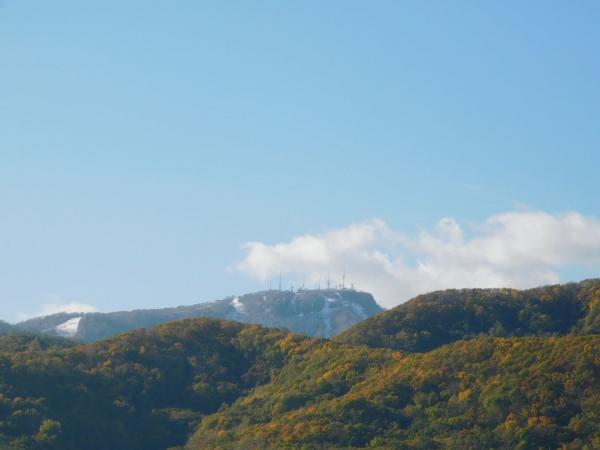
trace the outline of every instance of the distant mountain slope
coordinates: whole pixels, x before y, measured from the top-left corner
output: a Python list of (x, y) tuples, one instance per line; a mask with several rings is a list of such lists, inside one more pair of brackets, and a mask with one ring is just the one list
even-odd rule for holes
[(414, 299), (359, 323), (348, 329), (334, 339), (339, 342), (354, 345), (365, 345), (414, 352), (424, 352), (455, 341), (480, 335), (507, 336), (586, 334), (600, 333), (600, 278), (580, 282), (525, 290), (507, 289), (471, 289), (439, 291), (419, 296)]
[(0, 353), (0, 448), (46, 450), (50, 449), (71, 450), (89, 449), (102, 450), (162, 450), (185, 442), (189, 433), (202, 416), (216, 411), (224, 403), (231, 403), (257, 385), (264, 383), (290, 360), (299, 357), (321, 342), (279, 330), (212, 319), (191, 319), (166, 324), (150, 330), (140, 329), (105, 341), (63, 349), (54, 348), (46, 351), (24, 348), (22, 352)]
[(28, 331), (71, 337), (86, 342), (91, 342), (137, 328), (148, 327), (179, 319), (202, 317), (226, 319), (272, 327), (280, 327), (311, 336), (331, 337), (358, 322), (382, 311), (370, 294), (346, 289), (342, 290), (304, 290), (296, 292), (286, 291), (266, 291), (223, 299), (215, 302), (161, 309), (106, 313), (70, 314), (58, 314), (33, 319), (17, 324), (17, 328)]
[(457, 342), (425, 354), (401, 354), (385, 349), (352, 348), (329, 342), (301, 359), (291, 362), (271, 383), (261, 386), (229, 407), (203, 419), (187, 446), (188, 450), (209, 449), (233, 450), (244, 449), (339, 449), (361, 448), (384, 449), (568, 449), (597, 448), (600, 443), (600, 336), (570, 336), (557, 338), (482, 338)]
[(9, 333), (12, 331), (13, 331), (13, 326), (3, 321), (0, 321), (0, 335), (4, 334)]

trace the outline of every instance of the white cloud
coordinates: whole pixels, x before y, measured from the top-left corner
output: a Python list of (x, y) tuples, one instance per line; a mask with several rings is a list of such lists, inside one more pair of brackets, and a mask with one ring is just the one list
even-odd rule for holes
[(58, 313), (84, 313), (95, 312), (99, 310), (92, 305), (87, 304), (78, 302), (69, 302), (60, 304), (58, 303), (48, 303), (43, 305), (40, 309), (39, 315), (50, 315)]
[(49, 301), (41, 305), (37, 311), (31, 314), (25, 313), (18, 313), (17, 318), (20, 321), (26, 320), (35, 317), (45, 316), (60, 313), (84, 313), (97, 312), (98, 310), (95, 306), (81, 302), (71, 301), (61, 301), (60, 297), (53, 295), (48, 296)]
[(557, 215), (536, 211), (497, 213), (481, 223), (469, 226), (466, 230), (452, 218), (442, 218), (433, 230), (423, 230), (414, 236), (392, 229), (383, 220), (375, 219), (318, 235), (301, 235), (286, 243), (270, 245), (258, 241), (245, 244), (246, 257), (233, 268), (253, 277), (264, 281), (282, 272), (314, 284), (318, 279), (324, 280), (329, 272), (339, 278), (344, 271), (359, 288), (372, 292), (383, 306), (390, 307), (407, 300), (415, 295), (437, 289), (472, 287), (530, 287), (560, 281), (560, 270), (574, 265), (600, 270), (600, 220), (574, 212)]

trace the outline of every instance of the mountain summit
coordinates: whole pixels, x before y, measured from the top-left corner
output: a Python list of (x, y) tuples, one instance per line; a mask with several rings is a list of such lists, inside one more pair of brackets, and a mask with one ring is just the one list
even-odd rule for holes
[[(557, 449), (599, 448), (600, 372), (600, 279), (525, 290), (505, 289), (463, 289), (429, 293), (366, 320), (331, 340), (317, 339), (236, 321), (201, 318), (175, 321), (157, 327), (137, 329), (106, 340), (81, 345), (58, 337), (12, 334), (0, 337), (0, 420), (0, 449), (29, 450), (78, 450), (86, 447), (100, 450), (301, 449)], [(244, 295), (202, 305), (210, 311), (242, 320), (278, 318), (293, 326), (299, 316), (318, 333), (332, 332), (347, 312), (361, 313), (373, 298), (367, 294), (348, 291), (276, 291)], [(52, 316), (41, 319), (58, 334), (77, 328), (77, 335), (101, 324), (134, 324), (134, 318), (161, 317), (157, 311), (124, 313)]]
[(230, 297), (213, 302), (171, 308), (128, 311), (105, 313), (62, 313), (31, 319), (17, 324), (18, 328), (28, 331), (73, 338), (87, 342), (95, 341), (137, 328), (153, 326), (175, 320), (202, 317), (233, 320), (245, 323), (259, 324), (264, 326), (286, 328), (294, 332), (319, 337), (333, 337), (356, 323), (382, 311), (371, 294), (350, 289), (310, 290), (286, 291), (272, 290)]

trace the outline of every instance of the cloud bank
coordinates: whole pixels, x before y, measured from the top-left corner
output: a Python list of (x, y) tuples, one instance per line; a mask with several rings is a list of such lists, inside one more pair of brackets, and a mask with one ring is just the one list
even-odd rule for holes
[(439, 289), (471, 287), (511, 287), (522, 288), (560, 282), (560, 271), (572, 267), (583, 267), (590, 271), (600, 270), (600, 220), (574, 212), (551, 214), (539, 211), (497, 213), (481, 223), (464, 227), (452, 218), (442, 218), (435, 228), (412, 235), (391, 228), (382, 220), (376, 219), (316, 235), (309, 234), (296, 237), (286, 243), (271, 245), (260, 242), (245, 243), (246, 257), (233, 268), (263, 282), (281, 273), (312, 283), (323, 282), (329, 274), (339, 280), (343, 271), (359, 289), (372, 292), (380, 304), (390, 308), (418, 294)]
[(54, 314), (59, 313), (84, 313), (97, 312), (98, 310), (97, 308), (91, 305), (83, 303), (77, 302), (69, 302), (67, 303), (49, 303), (45, 304), (41, 307), (38, 315), (45, 316)]
[(95, 306), (80, 302), (69, 301), (65, 302), (61, 301), (59, 297), (55, 295), (49, 295), (49, 302), (42, 304), (34, 314), (20, 313), (17, 316), (17, 320), (21, 321), (36, 317), (45, 316), (60, 313), (84, 313), (97, 312), (98, 310)]

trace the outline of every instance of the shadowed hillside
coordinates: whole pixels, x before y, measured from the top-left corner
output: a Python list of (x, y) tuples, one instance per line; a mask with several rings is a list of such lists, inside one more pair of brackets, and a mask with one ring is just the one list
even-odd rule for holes
[(317, 342), (278, 330), (208, 319), (196, 319), (171, 323), (151, 330), (140, 330), (95, 344), (45, 351), (32, 350), (0, 354), (0, 444), (10, 444), (10, 448), (37, 449), (161, 449), (183, 443), (194, 425), (203, 415), (214, 412), (224, 403), (231, 403), (257, 385), (268, 381), (274, 372), (284, 365), (293, 353), (305, 351)]
[(3, 321), (0, 321), (0, 335), (3, 334), (5, 334), (11, 332), (13, 329), (13, 327), (9, 324)]
[(64, 338), (52, 336), (30, 334), (24, 333), (14, 332), (4, 335), (0, 335), (0, 353), (9, 352), (18, 352), (41, 351), (71, 347), (75, 346), (74, 342)]

